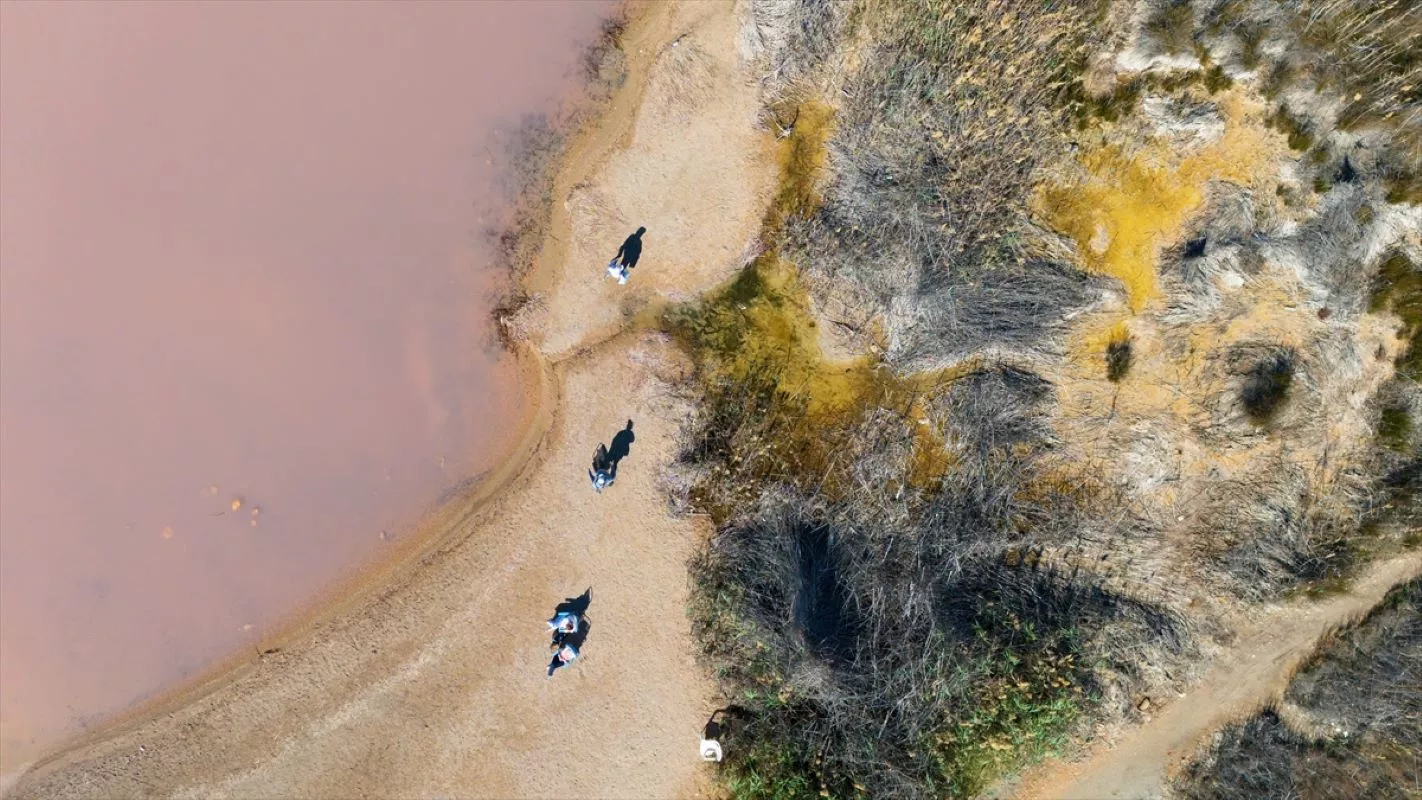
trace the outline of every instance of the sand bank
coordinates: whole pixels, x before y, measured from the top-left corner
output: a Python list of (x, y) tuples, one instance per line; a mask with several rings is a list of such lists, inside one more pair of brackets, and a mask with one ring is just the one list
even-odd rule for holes
[[(742, 10), (729, 3), (687, 3), (639, 7), (623, 39), (630, 74), (603, 116), (575, 141), (555, 183), (555, 215), (528, 288), (541, 298), (524, 322), (530, 336), (519, 355), (529, 400), (509, 458), (472, 493), (445, 506), (397, 557), (340, 589), (339, 595), (254, 653), (35, 764), (10, 790), (15, 797), (683, 796), (699, 792), (704, 769), (696, 757), (696, 735), (712, 704), (711, 683), (696, 664), (686, 614), (686, 560), (700, 531), (694, 521), (670, 517), (657, 482), (687, 411), (666, 389), (686, 365), (656, 332), (632, 329), (640, 309), (707, 291), (732, 275), (756, 233), (775, 178), (768, 134), (758, 130), (756, 86), (736, 47)], [(558, 600), (592, 587), (591, 631), (580, 662), (549, 681), (543, 677), (548, 652), (543, 620)], [(594, 495), (583, 474), (595, 444), (607, 441), (631, 418), (637, 439), (612, 491)], [(603, 279), (602, 266), (625, 234), (641, 224), (649, 228), (642, 262), (626, 288)]]

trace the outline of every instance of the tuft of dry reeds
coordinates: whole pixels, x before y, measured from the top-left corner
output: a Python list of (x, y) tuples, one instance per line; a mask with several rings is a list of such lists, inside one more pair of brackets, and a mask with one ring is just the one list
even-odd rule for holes
[[(867, 0), (848, 9), (840, 37), (855, 57), (837, 75), (835, 131), (828, 144), (828, 180), (820, 209), (786, 224), (782, 253), (801, 268), (814, 294), (827, 307), (842, 308), (866, 341), (880, 331), (894, 367), (909, 370), (942, 366), (976, 347), (993, 343), (1020, 349), (1047, 348), (1063, 314), (1092, 297), (1088, 280), (1057, 252), (1043, 248), (1027, 217), (1034, 170), (1071, 147), (1070, 101), (1089, 51), (1107, 34), (1101, 20), (1106, 5), (1098, 2)], [(786, 74), (803, 74), (824, 57), (812, 54), (804, 65), (782, 57)]]

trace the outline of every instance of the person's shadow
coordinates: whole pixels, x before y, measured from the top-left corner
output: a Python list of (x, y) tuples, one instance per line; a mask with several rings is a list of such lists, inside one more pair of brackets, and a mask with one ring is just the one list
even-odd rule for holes
[(579, 597), (569, 598), (556, 606), (555, 613), (571, 613), (580, 617), (585, 615), (591, 600), (591, 590), (589, 586)]
[(617, 433), (613, 438), (608, 453), (608, 459), (611, 465), (611, 473), (615, 478), (620, 460), (630, 454), (630, 448), (635, 439), (635, 435), (633, 431), (633, 421), (629, 419), (625, 428)]

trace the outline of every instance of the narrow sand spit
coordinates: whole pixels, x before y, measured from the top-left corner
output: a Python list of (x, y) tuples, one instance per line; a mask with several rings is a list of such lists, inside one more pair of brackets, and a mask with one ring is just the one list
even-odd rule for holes
[[(445, 510), (423, 548), (283, 640), (265, 644), (268, 653), (37, 764), (12, 787), (14, 797), (663, 797), (696, 795), (705, 789), (695, 739), (712, 706), (711, 685), (695, 662), (686, 613), (686, 561), (698, 533), (695, 523), (670, 517), (656, 478), (675, 453), (675, 434), (686, 412), (666, 391), (683, 366), (680, 355), (656, 333), (628, 331), (626, 320), (645, 304), (703, 293), (731, 275), (757, 230), (775, 177), (765, 134), (756, 130), (756, 89), (735, 47), (741, 11), (728, 2), (688, 2), (642, 7), (624, 39), (632, 71), (604, 118), (575, 145), (559, 177), (551, 235), (529, 287), (545, 297), (530, 348), (520, 355), (530, 379), (530, 441), (486, 487), (505, 487), (483, 503), (475, 498)], [(543, 675), (549, 654), (543, 621), (557, 602), (591, 587), (591, 629), (581, 660), (548, 681)], [(633, 418), (637, 438), (612, 490), (597, 496), (584, 473), (596, 443), (607, 440)], [(604, 280), (601, 269), (624, 236), (640, 224), (649, 228), (643, 260), (626, 288)]]
[(1167, 778), (1189, 760), (1215, 730), (1232, 721), (1239, 720), (1281, 695), (1299, 664), (1311, 654), (1318, 640), (1327, 632), (1364, 615), (1375, 606), (1391, 588), (1422, 573), (1422, 553), (1411, 552), (1373, 565), (1347, 593), (1319, 601), (1302, 600), (1272, 609), (1241, 632), (1185, 696), (1172, 700), (1146, 723), (1123, 731), (1118, 739), (1093, 749), (1082, 762), (1051, 762), (1025, 776), (1019, 784), (1001, 787), (1000, 796), (1046, 800), (1118, 800), (1163, 797)]

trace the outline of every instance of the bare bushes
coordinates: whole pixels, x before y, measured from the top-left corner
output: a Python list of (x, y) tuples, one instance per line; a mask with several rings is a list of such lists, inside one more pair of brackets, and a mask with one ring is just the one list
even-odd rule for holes
[(1362, 503), (1348, 509), (1323, 504), (1308, 494), (1306, 475), (1278, 464), (1264, 474), (1236, 481), (1217, 483), (1199, 513), (1205, 527), (1196, 534), (1200, 561), (1210, 568), (1205, 576), (1220, 583), (1227, 591), (1251, 601), (1266, 600), (1303, 585), (1321, 586), (1346, 576), (1354, 565), (1350, 538), (1356, 535), (1362, 516)]
[(1054, 339), (1068, 328), (1067, 311), (1085, 306), (1099, 297), (1099, 289), (1093, 291), (1093, 282), (1075, 269), (1060, 262), (1036, 258), (1017, 263), (986, 268), (974, 275), (956, 277), (940, 271), (924, 274), (910, 306), (900, 301), (890, 303), (890, 319), (897, 322), (887, 355), (897, 368), (912, 372), (950, 364), (986, 347), (1018, 351), (1055, 352)]
[(951, 3), (928, 0), (879, 0), (849, 12), (857, 22), (855, 68), (845, 76), (839, 96), (835, 132), (828, 143), (830, 178), (823, 207), (809, 219), (794, 220), (787, 226), (785, 255), (800, 264), (821, 303), (859, 311), (856, 327), (869, 332), (878, 327), (887, 338), (889, 360), (896, 364), (941, 365), (970, 348), (995, 343), (1018, 348), (1043, 347), (1063, 313), (1087, 301), (1086, 278), (1065, 265), (1064, 254), (1042, 250), (1026, 221), (1033, 170), (1066, 150), (1065, 92), (1100, 32), (1099, 2), (1032, 3), (997, 0)]
[[(1128, 696), (1144, 662), (1167, 661), (1190, 647), (1185, 623), (1168, 609), (1107, 585), (1092, 559), (1072, 557), (1085, 540), (1121, 543), (1148, 535), (1095, 483), (1050, 465), (1051, 435), (1041, 416), (1050, 405), (1051, 387), (1037, 375), (992, 365), (907, 402), (922, 410), (906, 415), (892, 391), (864, 396), (859, 410), (815, 429), (824, 450), (775, 449), (776, 440), (793, 433), (802, 402), (755, 370), (714, 390), (689, 437), (684, 459), (703, 479), (692, 491), (693, 504), (727, 520), (693, 564), (693, 628), (728, 694), (750, 712), (727, 742), (729, 786), (738, 797), (866, 796), (889, 797), (972, 796), (998, 775), (1062, 745), (1074, 721), (1103, 695)], [(754, 475), (758, 499), (728, 510), (725, 476), (744, 485)], [(925, 444), (947, 448), (949, 463), (925, 474), (918, 461)]]
[(769, 105), (777, 105), (793, 98), (795, 94), (821, 81), (830, 61), (839, 55), (845, 23), (853, 5), (839, 0), (758, 0), (750, 5), (751, 23), (743, 31), (747, 50), (762, 60), (763, 90)]
[(1287, 688), (1282, 707), (1265, 711), (1221, 731), (1208, 751), (1190, 765), (1173, 787), (1178, 796), (1192, 800), (1211, 800), (1242, 797), (1274, 798), (1323, 797), (1416, 798), (1422, 788), (1422, 651), (1422, 580), (1415, 580), (1394, 589), (1365, 620), (1329, 637)]

